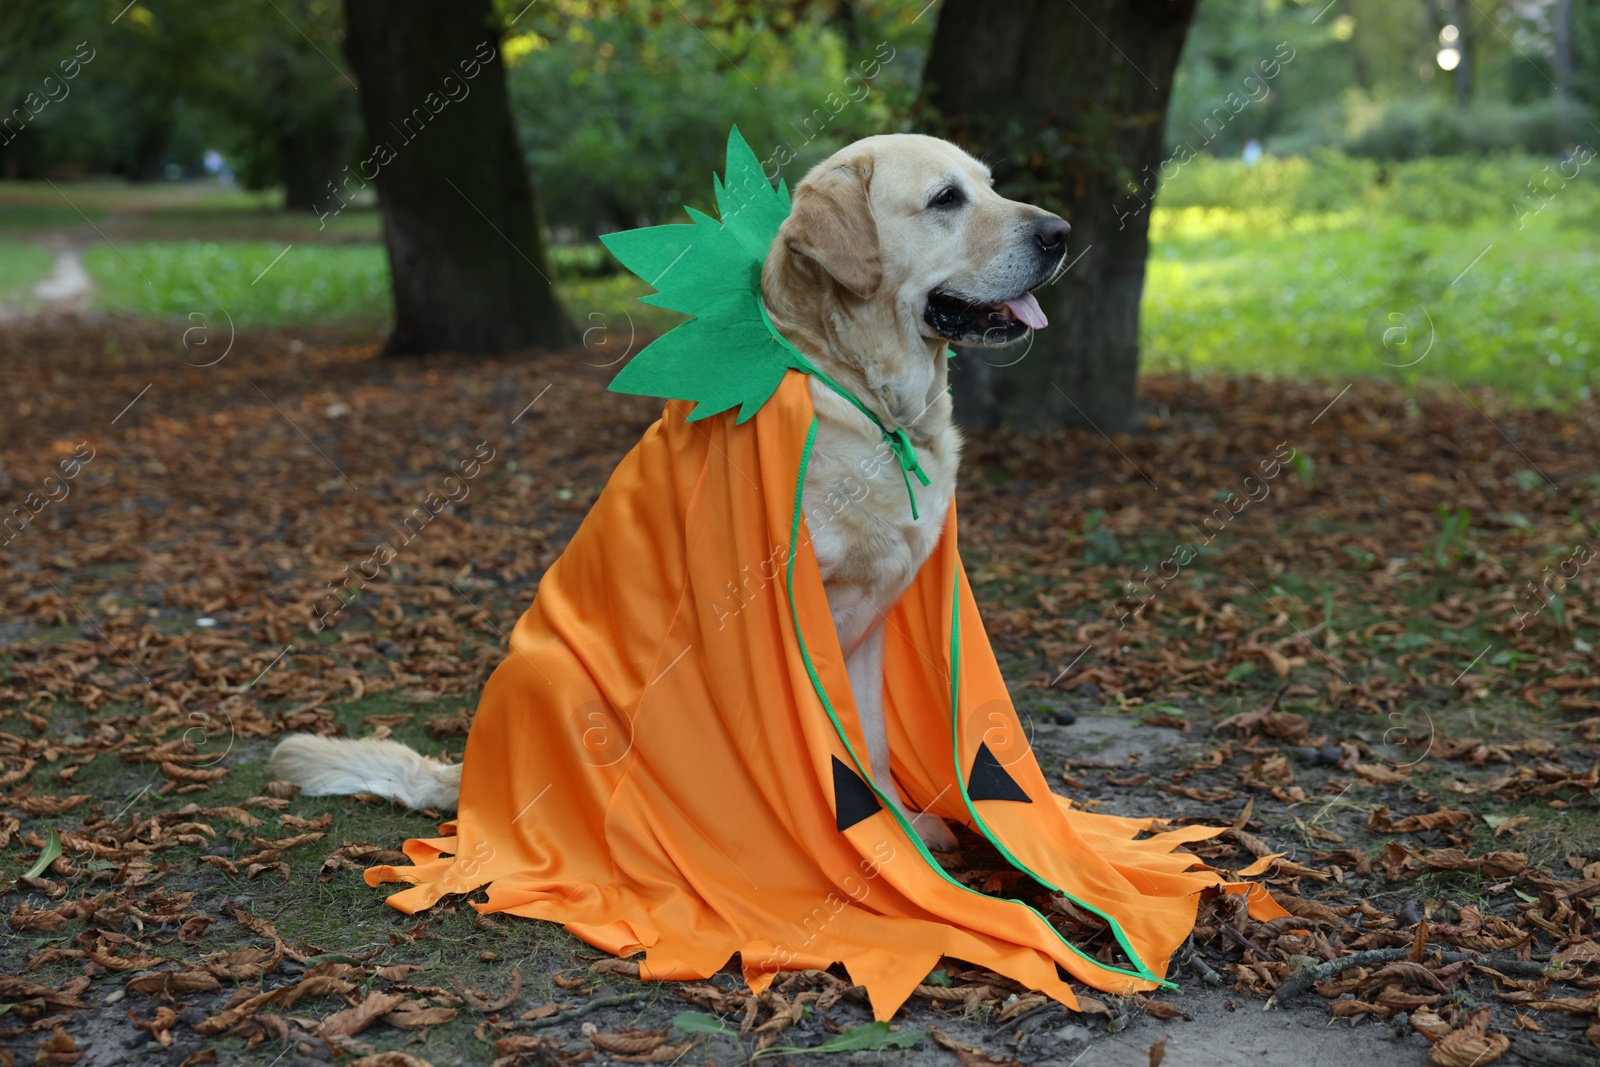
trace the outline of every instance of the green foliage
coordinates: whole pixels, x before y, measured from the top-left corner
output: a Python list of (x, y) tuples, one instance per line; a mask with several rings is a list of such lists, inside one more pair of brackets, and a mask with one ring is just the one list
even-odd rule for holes
[(1436, 567), (1442, 570), (1446, 568), (1453, 557), (1451, 548), (1455, 541), (1463, 535), (1470, 523), (1470, 513), (1468, 509), (1462, 508), (1453, 512), (1441, 505), (1437, 510), (1440, 523), (1440, 531), (1433, 550), (1433, 559)]
[(1103, 522), (1106, 516), (1105, 509), (1095, 508), (1086, 517), (1084, 524), (1084, 561), (1093, 565), (1102, 565), (1112, 563), (1123, 558), (1125, 552), (1115, 535)]
[(267, 6), (243, 5), (235, 14), (226, 48), (218, 59), (227, 66), (207, 113), (209, 119), (224, 124), (222, 141), (246, 185), (252, 188), (286, 184), (302, 210), (317, 206), (327, 209), (338, 202), (327, 185), (356, 154), (361, 135), (356, 86), (346, 73), (341, 48), (344, 15), (342, 0), (276, 0)]
[[(247, 178), (264, 185), (295, 177), (291, 170), (316, 172), (316, 187), (343, 163), (356, 135), (355, 90), (327, 57), (339, 56), (343, 17), (340, 0), (278, 0), (273, 4), (135, 3), (130, 6), (98, 0), (62, 0), (58, 3), (17, 3), (0, 8), (0, 104), (8, 112), (33, 92), (51, 92), (60, 99), (38, 109), (14, 143), (0, 147), (9, 172), (31, 177), (48, 173), (111, 172), (142, 180), (159, 178), (169, 164), (194, 173), (207, 146), (230, 150)], [(73, 77), (62, 79), (61, 61), (84, 58)]]
[(1240, 162), (1202, 154), (1172, 173), (1160, 185), (1156, 203), (1163, 208), (1226, 208), (1236, 211), (1299, 214), (1328, 212), (1362, 207), (1378, 176), (1376, 164), (1327, 149), (1319, 149), (1308, 157), (1264, 157), (1256, 166), (1247, 168)]
[(1355, 99), (1345, 111), (1351, 132), (1343, 141), (1344, 148), (1353, 154), (1379, 159), (1410, 160), (1434, 155), (1483, 154), (1521, 150), (1536, 153), (1554, 154), (1594, 133), (1587, 123), (1588, 111), (1581, 106), (1549, 99), (1522, 105), (1496, 101), (1463, 108), (1447, 100), (1432, 96), (1399, 99), (1380, 104)]
[[(1295, 0), (1242, 0), (1200, 4), (1177, 74), (1166, 129), (1167, 141), (1232, 157), (1251, 136), (1279, 155), (1302, 155), (1323, 146), (1374, 159), (1403, 160), (1438, 154), (1486, 154), (1513, 150), (1551, 154), (1594, 135), (1590, 124), (1600, 103), (1600, 6), (1572, 3), (1575, 67), (1571, 87), (1576, 103), (1559, 103), (1551, 90), (1554, 83), (1552, 19), (1549, 9), (1496, 0), (1450, 5), (1347, 0), (1332, 6)], [(1438, 68), (1439, 24), (1435, 17), (1456, 23), (1468, 50), (1467, 70), (1459, 76)], [(1273, 76), (1271, 63), (1284, 45), (1294, 54)], [(1235, 106), (1216, 112), (1235, 93)]]
[(1316, 465), (1312, 457), (1302, 450), (1297, 450), (1291, 460), (1297, 478), (1301, 485), (1309, 489), (1314, 487), (1316, 483)]
[(558, 272), (567, 277), (599, 277), (614, 273), (617, 265), (615, 258), (607, 253), (602, 244), (573, 244), (557, 246), (550, 249), (551, 264)]
[(916, 20), (913, 8), (880, 14), (874, 4), (851, 5), (851, 19), (837, 19), (820, 6), (806, 15), (779, 8), (765, 15), (748, 8), (736, 14), (712, 3), (710, 20), (701, 6), (690, 14), (663, 6), (658, 17), (593, 20), (567, 14), (567, 5), (540, 5), (519, 21), (505, 46), (510, 91), (529, 166), (549, 219), (571, 237), (639, 225), (672, 216), (720, 163), (727, 128), (738, 125), (769, 176), (798, 177), (809, 166), (855, 138), (891, 129), (916, 95), (933, 18)]
[(672, 1019), (672, 1026), (681, 1033), (690, 1035), (697, 1034), (726, 1035), (735, 1036), (739, 1033), (736, 1028), (731, 1028), (717, 1016), (701, 1012), (681, 1012)]
[(47, 828), (47, 839), (35, 864), (22, 876), (26, 878), (36, 878), (43, 874), (57, 858), (63, 854), (63, 845), (58, 831), (53, 825)]

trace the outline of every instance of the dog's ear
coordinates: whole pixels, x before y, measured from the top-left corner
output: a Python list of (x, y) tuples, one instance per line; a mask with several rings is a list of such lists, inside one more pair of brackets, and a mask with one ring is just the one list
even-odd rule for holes
[(813, 260), (844, 288), (861, 298), (871, 297), (883, 283), (883, 273), (878, 233), (868, 198), (873, 169), (870, 157), (862, 157), (809, 179), (797, 188), (792, 210), (779, 235), (789, 250)]

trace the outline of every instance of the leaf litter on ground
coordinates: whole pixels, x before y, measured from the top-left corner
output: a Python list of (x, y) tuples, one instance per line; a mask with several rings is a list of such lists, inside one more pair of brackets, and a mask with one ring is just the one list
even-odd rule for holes
[[(1428, 1037), (1434, 1062), (1600, 1044), (1600, 832), (1572, 835), (1598, 819), (1600, 704), (1592, 540), (1600, 506), (1597, 406), (1519, 410), (1486, 393), (1414, 392), (1362, 381), (1348, 391), (1280, 381), (1163, 375), (1142, 382), (1146, 421), (1134, 433), (970, 434), (960, 490), (962, 550), (995, 647), (1029, 716), (1119, 715), (1183, 739), (1179, 763), (1148, 766), (1074, 756), (1058, 767), (1062, 789), (1085, 806), (1218, 825), (1221, 804), (1243, 806), (1228, 834), (1190, 846), (1198, 861), (1260, 879), (1296, 918), (1255, 924), (1227, 896), (1206, 899), (1178, 971), (1273, 1003), (1315, 995), (1336, 1020), (1401, 1020)], [(446, 1025), (470, 1008), (501, 1055), (574, 1061), (611, 1043), (647, 1057), (674, 1045), (661, 1030), (574, 1045), (514, 1028), (558, 1023), (626, 971), (591, 970), (554, 1001), (501, 1021), (520, 998), (416, 984), (361, 946), (291, 944), (229, 901), (230, 888), (310, 867), (320, 881), (355, 879), (366, 865), (398, 861), (397, 841), (348, 840), (335, 813), (307, 819), (287, 784), (231, 785), (283, 731), (349, 732), (340, 708), (387, 699), (359, 728), (376, 737), (425, 727), (435, 752), (458, 759), (475, 695), (546, 568), (660, 405), (604, 391), (610, 373), (578, 353), (540, 358), (380, 360), (371, 346), (270, 331), (241, 336), (233, 358), (201, 371), (183, 364), (167, 331), (145, 323), (29, 320), (0, 332), (9, 420), (0, 429), (0, 487), (20, 500), (69, 457), (86, 456), (70, 487), (0, 548), (0, 870), (24, 871), (5, 895), (11, 929), (42, 938), (15, 960), (17, 972), (79, 973), (54, 985), (4, 978), (8, 1040), (45, 1032), (40, 1062), (68, 1062), (85, 991), (111, 984), (150, 1003), (130, 1010), (149, 1035), (226, 1034), (251, 1042), (316, 1041), (355, 1055), (378, 1034)], [(684, 982), (679, 997), (730, 1019), (759, 1052), (844, 1047), (775, 1045), (785, 1029), (860, 994), (837, 974), (803, 971), (758, 997)], [(913, 997), (926, 1010), (1012, 1022), (1048, 1005), (1011, 981), (948, 960)], [(968, 834), (951, 872), (980, 891), (1027, 896), (1065, 932), (1092, 944), (1103, 923), (1026, 883)], [(1085, 1018), (1114, 1024), (1132, 1010), (1184, 1023), (1164, 997), (1124, 1006), (1084, 993)], [(137, 796), (106, 792), (106, 766), (155, 775)], [(193, 1024), (161, 1013), (195, 996), (216, 1002)], [(206, 952), (189, 949), (234, 930), (258, 939)], [(848, 1040), (904, 1038), (857, 1026)], [(469, 491), (446, 506), (445, 478)]]

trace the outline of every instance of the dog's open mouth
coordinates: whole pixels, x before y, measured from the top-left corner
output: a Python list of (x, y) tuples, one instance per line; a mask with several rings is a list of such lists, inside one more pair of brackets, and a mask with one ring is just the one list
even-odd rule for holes
[(929, 294), (923, 319), (946, 339), (967, 344), (986, 345), (1003, 345), (1015, 340), (1031, 329), (1039, 329), (1048, 325), (1048, 320), (1034, 294), (1030, 291), (995, 303), (980, 302), (947, 290), (936, 290)]

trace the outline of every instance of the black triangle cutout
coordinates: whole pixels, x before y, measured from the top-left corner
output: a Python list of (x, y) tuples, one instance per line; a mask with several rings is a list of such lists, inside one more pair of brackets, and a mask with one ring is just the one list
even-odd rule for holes
[(981, 741), (967, 783), (967, 790), (970, 800), (1004, 800), (1032, 803), (1031, 799), (1000, 764), (986, 744)]
[(835, 756), (832, 761), (836, 811), (837, 829), (841, 832), (882, 810), (882, 806), (871, 789), (861, 777)]

